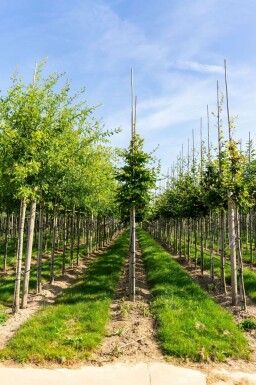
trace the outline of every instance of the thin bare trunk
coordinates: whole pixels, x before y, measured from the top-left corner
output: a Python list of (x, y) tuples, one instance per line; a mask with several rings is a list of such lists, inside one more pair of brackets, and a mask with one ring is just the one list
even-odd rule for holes
[(223, 292), (226, 296), (227, 291), (226, 287), (225, 270), (225, 211), (222, 209), (220, 209), (219, 221), (220, 239), (220, 244), (219, 248), (220, 254), (221, 274), (221, 287), (223, 291)]
[(58, 213), (58, 209), (57, 205), (54, 206), (53, 223), (53, 229), (52, 240), (51, 255), (51, 259), (50, 278), (50, 283), (53, 284), (54, 282), (54, 273), (55, 251), (56, 235), (57, 231)]
[(194, 222), (194, 238), (195, 254), (195, 268), (197, 268), (197, 250), (198, 252), (197, 246), (198, 230), (198, 222), (196, 219)]
[(253, 211), (254, 210), (250, 209), (249, 216), (249, 241), (250, 257), (250, 268), (254, 267), (253, 266)]
[(235, 224), (237, 236), (237, 248), (238, 268), (239, 287), (241, 302), (241, 310), (242, 310), (246, 311), (247, 309), (246, 296), (244, 283), (243, 268), (242, 252), (241, 245), (241, 240), (240, 221), (240, 217), (238, 209), (236, 207), (235, 214)]
[(31, 263), (33, 245), (34, 233), (35, 220), (36, 210), (36, 202), (37, 201), (33, 200), (30, 205), (30, 218), (28, 228), (27, 250), (26, 251), (25, 271), (24, 276), (23, 294), (22, 301), (22, 308), (26, 308), (27, 306), (27, 302), (29, 286)]
[(15, 289), (14, 292), (13, 313), (17, 313), (19, 311), (20, 307), (20, 292), (21, 280), (22, 258), (23, 251), (24, 229), (25, 221), (26, 207), (26, 203), (25, 199), (22, 199), (20, 203), (19, 227), (18, 238), (17, 256), (16, 271)]
[(229, 245), (230, 251), (231, 271), (231, 275), (232, 297), (232, 305), (235, 306), (237, 305), (237, 272), (236, 251), (236, 243), (235, 222), (235, 211), (233, 206), (233, 202), (229, 201), (228, 206), (228, 210), (229, 232)]
[(201, 217), (200, 220), (200, 263), (201, 273), (203, 276), (204, 270), (204, 250), (203, 243), (204, 237), (203, 239), (204, 234), (203, 229), (203, 217)]
[(130, 289), (129, 294), (129, 298), (131, 301), (135, 301), (136, 284), (135, 277), (136, 256), (136, 232), (135, 213), (135, 209), (133, 206), (131, 209), (131, 216), (130, 214), (131, 222), (131, 236), (130, 257), (130, 262), (129, 266), (130, 272), (129, 274), (130, 278), (130, 283), (129, 287)]
[(191, 242), (190, 227), (190, 218), (188, 218), (187, 221), (188, 238), (187, 241), (187, 251), (188, 263), (190, 260), (190, 252)]
[(209, 223), (210, 229), (209, 227), (210, 239), (210, 273), (211, 279), (213, 282), (214, 278), (214, 264), (213, 249), (214, 233), (214, 229), (213, 214), (211, 209), (210, 212)]
[(66, 266), (66, 257), (67, 239), (67, 214), (65, 209), (64, 213), (63, 224), (63, 247), (62, 264), (62, 275), (64, 275)]
[(80, 226), (80, 209), (79, 209), (77, 217), (77, 247), (76, 264), (78, 267), (79, 263), (79, 260), (80, 246), (81, 231)]
[(7, 269), (7, 265), (8, 247), (9, 238), (10, 226), (10, 214), (8, 210), (7, 213), (6, 219), (5, 236), (5, 246), (4, 257), (4, 261), (3, 272), (6, 273)]
[(70, 267), (72, 267), (73, 269), (74, 261), (74, 250), (75, 226), (75, 206), (73, 206), (73, 209), (71, 219), (71, 237), (70, 254)]
[(37, 292), (39, 295), (42, 291), (42, 281), (41, 277), (42, 267), (42, 257), (43, 251), (42, 253), (43, 247), (43, 205), (44, 207), (43, 201), (40, 201), (39, 210), (39, 222), (38, 241), (38, 245), (37, 264)]

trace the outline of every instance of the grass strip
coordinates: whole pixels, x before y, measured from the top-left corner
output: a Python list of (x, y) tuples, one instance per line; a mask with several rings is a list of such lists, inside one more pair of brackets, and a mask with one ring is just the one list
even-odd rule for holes
[(112, 245), (94, 261), (74, 285), (64, 291), (57, 299), (54, 305), (49, 305), (44, 307), (31, 319), (22, 325), (18, 332), (5, 348), (0, 353), (0, 360), (11, 359), (20, 362), (42, 363), (47, 362), (71, 364), (75, 362), (81, 361), (90, 355), (94, 349), (98, 346), (104, 336), (106, 324), (109, 318), (109, 308), (113, 298), (124, 263), (128, 248), (129, 233), (125, 232)]
[(152, 309), (157, 322), (157, 328), (158, 338), (161, 346), (166, 355), (189, 359), (196, 362), (212, 360), (217, 361), (225, 361), (228, 357), (249, 359), (249, 353), (248, 344), (246, 339), (233, 320), (232, 315), (222, 308), (194, 281), (179, 263), (143, 230), (138, 229), (138, 235), (149, 283), (153, 297)]

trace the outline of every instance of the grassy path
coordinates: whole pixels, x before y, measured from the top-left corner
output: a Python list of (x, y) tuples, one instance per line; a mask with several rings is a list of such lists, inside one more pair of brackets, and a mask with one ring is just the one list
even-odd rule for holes
[(9, 343), (7, 347), (0, 352), (0, 359), (11, 359), (20, 362), (42, 363), (48, 361), (59, 363), (71, 364), (82, 360), (89, 356), (93, 350), (97, 347), (104, 336), (105, 328), (107, 322), (109, 318), (109, 308), (113, 299), (128, 248), (129, 233), (125, 232), (120, 238), (94, 261), (81, 277), (77, 281), (74, 285), (64, 291), (57, 299), (54, 305), (44, 307), (31, 319), (24, 324), (19, 330), (15, 336)]
[(205, 361), (209, 360), (225, 361), (226, 357), (239, 358), (248, 358), (249, 355), (248, 344), (245, 337), (235, 324), (231, 315), (223, 309), (196, 283), (192, 279), (184, 269), (150, 236), (144, 231), (138, 228), (138, 236), (144, 259), (149, 283), (153, 297), (152, 308), (157, 321), (158, 335), (161, 347), (167, 355), (185, 358), (188, 358), (193, 361)]

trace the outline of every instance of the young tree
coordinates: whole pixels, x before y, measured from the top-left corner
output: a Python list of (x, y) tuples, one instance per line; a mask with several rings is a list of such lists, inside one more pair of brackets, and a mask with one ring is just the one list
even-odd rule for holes
[[(144, 219), (147, 207), (149, 205), (151, 198), (151, 191), (155, 186), (157, 178), (157, 169), (153, 167), (149, 167), (153, 160), (152, 156), (143, 151), (143, 141), (137, 133), (133, 138), (128, 149), (123, 151), (122, 157), (125, 164), (117, 172), (116, 178), (119, 183), (117, 190), (116, 200), (119, 206), (122, 220), (128, 223), (131, 211), (136, 210), (136, 218), (133, 219), (132, 224), (133, 230), (131, 240), (131, 242), (134, 246), (135, 240), (135, 223)], [(135, 300), (135, 253), (131, 254), (129, 268), (129, 294), (130, 300)]]

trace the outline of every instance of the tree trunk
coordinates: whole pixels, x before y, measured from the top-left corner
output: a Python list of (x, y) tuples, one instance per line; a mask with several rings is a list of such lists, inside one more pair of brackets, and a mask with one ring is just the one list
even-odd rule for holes
[(190, 226), (190, 218), (188, 218), (187, 221), (188, 236), (187, 239), (188, 237), (187, 242), (187, 252), (188, 262), (190, 262), (190, 250), (191, 244), (190, 244), (191, 242), (190, 229), (191, 231)]
[(180, 217), (179, 222), (179, 256), (181, 259), (182, 255), (182, 220)]
[(236, 244), (235, 223), (235, 211), (233, 206), (234, 204), (235, 203), (229, 200), (228, 206), (228, 210), (229, 232), (229, 245), (230, 251), (231, 271), (231, 275), (232, 297), (232, 305), (235, 306), (237, 305), (237, 273), (236, 252)]
[(42, 266), (42, 257), (43, 251), (42, 253), (43, 247), (43, 208), (44, 204), (43, 201), (40, 201), (39, 210), (39, 222), (38, 241), (38, 245), (37, 264), (37, 293), (40, 294), (41, 294), (42, 290), (42, 282), (41, 278)]
[(252, 270), (253, 264), (253, 212), (251, 208), (250, 207), (249, 218), (249, 240), (250, 256), (250, 267)]
[(63, 247), (62, 264), (62, 275), (64, 275), (66, 267), (66, 257), (67, 239), (67, 214), (65, 209), (64, 213), (63, 224)]
[(242, 310), (246, 311), (247, 309), (246, 297), (244, 284), (243, 269), (242, 251), (241, 248), (241, 239), (240, 222), (240, 218), (238, 209), (236, 207), (235, 214), (235, 225), (237, 236), (237, 244), (238, 268), (239, 282), (239, 286), (241, 302), (241, 310)]
[(223, 291), (223, 292), (226, 296), (227, 291), (226, 288), (225, 269), (225, 211), (222, 209), (220, 209), (219, 223), (220, 237), (220, 243), (219, 250), (220, 254), (221, 274), (221, 287)]
[(54, 271), (55, 253), (55, 249), (56, 235), (57, 229), (58, 213), (58, 209), (57, 205), (54, 206), (53, 223), (53, 229), (52, 240), (51, 255), (51, 259), (50, 278), (50, 283), (53, 284), (54, 282)]
[(25, 220), (26, 208), (26, 204), (25, 199), (22, 199), (20, 203), (20, 210), (19, 223), (18, 242), (17, 253), (16, 274), (15, 287), (14, 294), (13, 309), (13, 313), (17, 313), (19, 311), (20, 305), (20, 292), (21, 278), (22, 258), (23, 250), (24, 230)]
[(203, 222), (203, 218), (201, 215), (200, 222), (200, 264), (201, 272), (202, 276), (204, 272), (204, 248), (203, 243), (204, 239)]
[(210, 242), (210, 273), (211, 279), (213, 282), (214, 278), (214, 266), (213, 249), (214, 233), (213, 216), (212, 210), (210, 210), (209, 223)]
[(36, 202), (37, 201), (33, 200), (30, 205), (30, 216), (28, 228), (27, 250), (26, 251), (25, 271), (24, 276), (23, 294), (22, 301), (22, 307), (23, 309), (27, 307), (27, 302), (29, 286), (31, 263), (33, 245), (34, 231), (35, 222), (36, 208)]
[(94, 232), (94, 216), (95, 215), (91, 214), (90, 227), (90, 238), (89, 242), (90, 246), (90, 253), (93, 253), (93, 248)]
[(88, 216), (86, 218), (86, 241), (87, 253), (88, 258), (90, 254), (90, 220)]
[(196, 218), (194, 221), (194, 239), (195, 255), (194, 253), (195, 257), (195, 267), (197, 270), (197, 246), (198, 230), (198, 222)]
[(74, 226), (75, 228), (75, 206), (73, 206), (73, 209), (71, 219), (71, 233), (70, 231), (71, 236), (70, 253), (70, 267), (73, 268), (74, 262), (74, 245), (75, 231)]
[(5, 274), (7, 270), (7, 266), (8, 248), (9, 237), (10, 225), (10, 214), (8, 210), (7, 212), (6, 220), (5, 233), (5, 245), (4, 258), (3, 271)]
[(80, 226), (80, 208), (77, 215), (77, 247), (76, 264), (78, 267), (79, 263), (79, 260), (80, 246), (81, 231)]
[(130, 217), (131, 236), (130, 243), (130, 255), (129, 272), (129, 276), (130, 280), (129, 285), (129, 298), (131, 301), (135, 301), (135, 294), (136, 288), (135, 275), (136, 255), (136, 232), (135, 213), (135, 207), (131, 208)]

